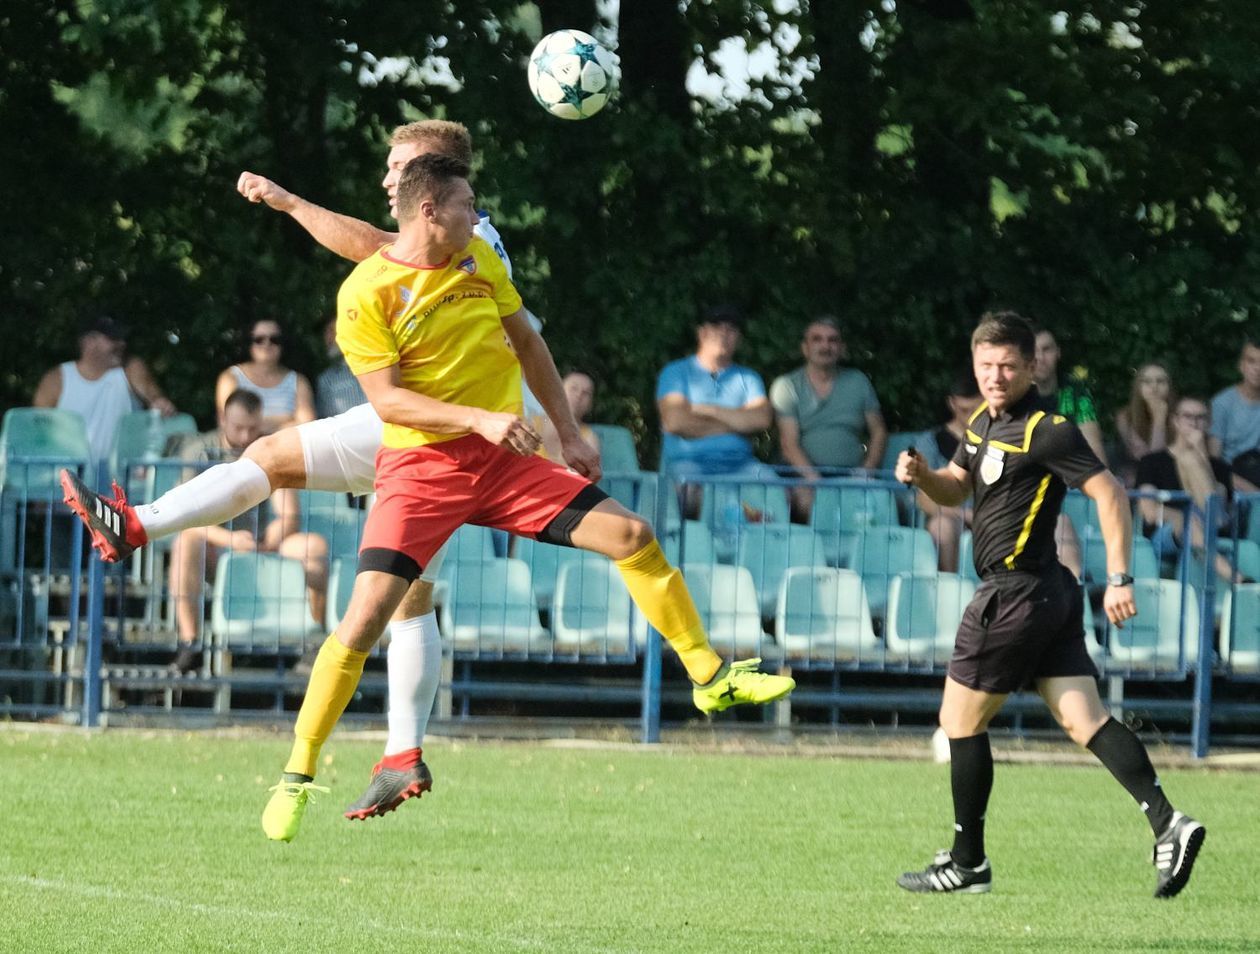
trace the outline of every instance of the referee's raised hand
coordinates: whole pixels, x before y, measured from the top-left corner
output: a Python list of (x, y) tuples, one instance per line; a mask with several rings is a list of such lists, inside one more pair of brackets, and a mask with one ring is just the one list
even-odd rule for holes
[(915, 485), (918, 477), (928, 469), (924, 460), (915, 448), (911, 447), (901, 452), (898, 458), (894, 473), (897, 480), (907, 485)]

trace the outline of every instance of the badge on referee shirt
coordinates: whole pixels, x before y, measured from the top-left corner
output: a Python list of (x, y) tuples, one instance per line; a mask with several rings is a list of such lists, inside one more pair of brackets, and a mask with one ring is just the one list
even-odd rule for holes
[(992, 485), (1001, 477), (1004, 465), (1005, 452), (990, 446), (986, 448), (980, 467), (980, 476), (986, 485)]

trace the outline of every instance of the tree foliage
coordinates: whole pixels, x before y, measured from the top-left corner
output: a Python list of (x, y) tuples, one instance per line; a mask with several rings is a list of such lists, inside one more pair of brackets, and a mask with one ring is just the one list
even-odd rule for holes
[[(0, 212), (0, 327), (8, 343), (3, 382), (5, 404), (25, 404), (42, 369), (70, 355), (79, 318), (96, 307), (121, 313), (135, 328), (133, 348), (149, 359), (179, 405), (207, 415), (214, 370), (238, 356), (237, 330), (251, 315), (279, 315), (308, 343), (289, 358), (305, 371), (319, 370), (317, 335), (348, 264), (317, 248), (294, 222), (239, 200), (233, 186), (242, 168), (264, 173), (318, 203), (386, 223), (379, 181), (388, 129), (419, 116), (447, 116), (469, 124), (478, 152), (477, 189), (507, 240), (521, 285), (561, 365), (583, 365), (603, 383), (599, 412), (651, 435), (655, 370), (690, 349), (696, 309), (716, 299), (739, 301), (753, 317), (741, 358), (770, 377), (796, 364), (801, 323), (820, 312), (840, 315), (855, 362), (870, 372), (894, 427), (924, 427), (937, 414), (942, 387), (966, 356), (967, 331), (985, 307), (1011, 306), (1051, 326), (1108, 408), (1125, 400), (1133, 366), (1153, 356), (1170, 358), (1181, 390), (1203, 393), (1231, 382), (1238, 334), (1257, 308), (1258, 106), (1260, 25), (1245, 1), (1070, 0), (1054, 11), (1033, 0), (755, 3), (748, 0), (635, 0), (604, 23), (596, 1), (437, 0), (314, 0), (296, 9), (277, 0), (31, 0), (5, 8), (0, 44), (9, 68), (0, 98)], [(542, 32), (563, 26), (585, 28), (618, 45), (623, 74), (619, 98), (596, 119), (562, 123), (533, 106), (524, 78), (524, 59)], [(750, 77), (745, 96), (690, 94), (687, 72), (714, 66), (738, 45), (767, 50), (777, 67)]]

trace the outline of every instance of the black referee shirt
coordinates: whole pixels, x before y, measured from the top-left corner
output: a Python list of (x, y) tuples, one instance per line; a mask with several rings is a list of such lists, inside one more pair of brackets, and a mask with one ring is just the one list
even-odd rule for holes
[(965, 436), (952, 461), (970, 472), (974, 498), (972, 526), (975, 568), (983, 576), (1006, 570), (1035, 571), (1054, 565), (1058, 558), (1054, 536), (1058, 515), (1068, 486), (1075, 487), (1104, 468), (1075, 425), (1062, 416), (1044, 411), (1036, 388), (1032, 386), (1024, 396), (995, 418), (984, 402), (969, 421)]

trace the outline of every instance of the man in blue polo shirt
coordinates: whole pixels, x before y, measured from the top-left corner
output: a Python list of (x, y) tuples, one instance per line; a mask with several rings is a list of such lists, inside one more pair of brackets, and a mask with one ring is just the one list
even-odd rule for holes
[[(773, 412), (760, 374), (733, 361), (740, 340), (743, 318), (738, 309), (726, 304), (707, 309), (697, 327), (697, 353), (667, 365), (659, 375), (656, 394), (664, 436), (661, 471), (675, 478), (699, 478), (722, 475), (746, 477), (752, 480), (775, 476), (773, 469), (754, 458), (751, 436), (770, 427)], [(688, 511), (699, 504), (697, 498), (688, 500)]]

